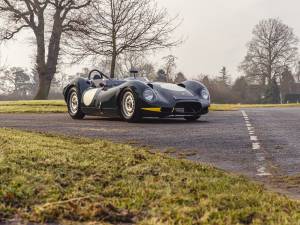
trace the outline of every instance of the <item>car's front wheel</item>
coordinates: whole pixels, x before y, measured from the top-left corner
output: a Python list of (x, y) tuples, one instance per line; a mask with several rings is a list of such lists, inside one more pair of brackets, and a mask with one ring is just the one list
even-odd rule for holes
[(78, 91), (76, 87), (74, 87), (70, 89), (68, 96), (68, 112), (70, 116), (74, 119), (83, 119), (85, 115), (81, 110), (80, 103), (80, 96)]
[(129, 89), (125, 89), (122, 95), (120, 102), (120, 107), (121, 115), (123, 119), (129, 122), (138, 122), (140, 119), (141, 121), (141, 116), (140, 111), (138, 107), (138, 102), (137, 98), (132, 90), (128, 88)]

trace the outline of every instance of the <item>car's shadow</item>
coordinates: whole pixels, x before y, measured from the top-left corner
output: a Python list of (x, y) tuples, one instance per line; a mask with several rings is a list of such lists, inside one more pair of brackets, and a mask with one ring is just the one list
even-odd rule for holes
[[(200, 119), (196, 121), (187, 121), (183, 119), (175, 118), (145, 118), (140, 121), (135, 123), (136, 124), (198, 124), (209, 123), (209, 121)], [(127, 122), (119, 118), (115, 118), (97, 117), (88, 117), (83, 120), (105, 121), (120, 122), (127, 123)]]

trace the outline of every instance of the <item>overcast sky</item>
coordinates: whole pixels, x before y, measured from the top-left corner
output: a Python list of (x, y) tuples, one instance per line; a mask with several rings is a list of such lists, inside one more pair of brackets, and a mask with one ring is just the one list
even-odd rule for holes
[[(167, 8), (171, 15), (179, 14), (183, 21), (182, 25), (177, 32), (179, 36), (185, 36), (187, 39), (184, 44), (171, 52), (165, 51), (156, 56), (156, 59), (171, 53), (178, 57), (178, 69), (190, 77), (200, 74), (206, 74), (217, 75), (222, 66), (226, 66), (231, 74), (235, 77), (239, 75), (237, 68), (246, 53), (246, 44), (251, 38), (251, 32), (253, 28), (261, 19), (273, 17), (279, 18), (285, 23), (294, 28), (296, 34), (300, 36), (300, 0), (200, 0), (157, 0), (160, 5)], [(32, 65), (32, 56), (35, 49), (27, 44), (28, 40), (23, 35), (19, 35), (18, 40), (9, 43), (2, 47), (2, 61), (6, 59), (6, 64), (20, 66), (30, 67), (30, 62)], [(156, 62), (157, 66), (160, 63)]]

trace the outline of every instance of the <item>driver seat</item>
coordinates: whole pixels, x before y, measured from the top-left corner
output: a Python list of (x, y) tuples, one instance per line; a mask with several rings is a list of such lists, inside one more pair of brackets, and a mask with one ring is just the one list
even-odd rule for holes
[(99, 76), (98, 74), (94, 76), (92, 81), (92, 85), (95, 87), (105, 87), (106, 85), (106, 84), (105, 80), (101, 79), (100, 74)]

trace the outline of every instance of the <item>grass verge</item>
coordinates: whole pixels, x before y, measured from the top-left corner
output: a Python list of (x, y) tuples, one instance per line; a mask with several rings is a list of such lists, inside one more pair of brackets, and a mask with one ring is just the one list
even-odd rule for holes
[(63, 224), (75, 223), (112, 224), (123, 223), (148, 224), (259, 224), (298, 225), (300, 220), (300, 203), (290, 200), (286, 197), (266, 191), (262, 186), (248, 181), (242, 177), (233, 176), (209, 166), (197, 164), (184, 160), (174, 159), (162, 154), (154, 154), (146, 150), (99, 140), (66, 137), (25, 132), (7, 129), (0, 129), (0, 217), (3, 221), (19, 217), (23, 223), (29, 221), (41, 223), (52, 222)]
[[(63, 113), (67, 112), (67, 108), (65, 102), (62, 100), (52, 100), (48, 101), (0, 101), (0, 113)], [(261, 108), (282, 107), (280, 108), (287, 107), (300, 107), (300, 104), (212, 104), (209, 111), (230, 111), (237, 110), (245, 108)]]
[(67, 112), (67, 108), (65, 102), (62, 100), (47, 100), (43, 101), (0, 101), (0, 113), (60, 113)]
[(296, 104), (297, 103), (293, 104), (212, 104), (210, 108), (211, 111), (230, 111), (242, 109), (249, 108), (279, 108), (296, 107), (300, 107), (300, 104)]

